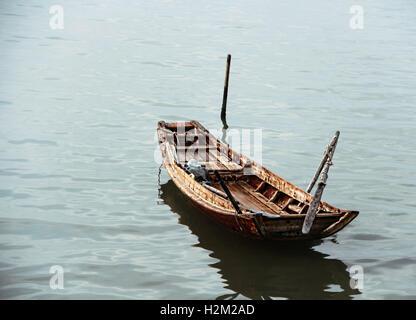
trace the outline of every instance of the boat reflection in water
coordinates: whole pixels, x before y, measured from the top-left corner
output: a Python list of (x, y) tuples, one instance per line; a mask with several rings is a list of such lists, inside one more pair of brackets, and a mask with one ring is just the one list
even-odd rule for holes
[(210, 266), (218, 269), (226, 283), (226, 288), (235, 292), (235, 294), (221, 296), (217, 299), (231, 299), (238, 298), (240, 294), (247, 298), (254, 299), (286, 298), (291, 299), (351, 299), (356, 295), (361, 294), (359, 290), (350, 288), (350, 279), (346, 264), (339, 260), (330, 258), (326, 255), (313, 250), (314, 246), (321, 244), (322, 240), (303, 242), (292, 242), (266, 241), (245, 239), (226, 230), (199, 211), (179, 190), (170, 179), (167, 183), (160, 185), (159, 196), (171, 209), (171, 211), (179, 215), (179, 223), (187, 226), (199, 239), (199, 247), (212, 251), (211, 256), (220, 260)]

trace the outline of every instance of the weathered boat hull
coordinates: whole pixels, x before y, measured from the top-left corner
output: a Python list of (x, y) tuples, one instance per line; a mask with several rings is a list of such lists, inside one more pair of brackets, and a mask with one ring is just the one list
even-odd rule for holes
[[(232, 150), (217, 140), (201, 125), (194, 120), (183, 124), (185, 130), (192, 131), (192, 127), (206, 139), (215, 152), (206, 151), (209, 156), (217, 157), (218, 162), (211, 164), (214, 170), (221, 170), (232, 193), (239, 202), (242, 207), (243, 214), (237, 214), (231, 202), (206, 188), (190, 176), (180, 164), (175, 152), (182, 150), (190, 150), (186, 143), (180, 144), (177, 137), (181, 123), (168, 124), (159, 121), (158, 128), (159, 143), (162, 151), (163, 164), (172, 180), (182, 193), (186, 195), (194, 205), (224, 227), (245, 237), (256, 239), (289, 240), (301, 240), (323, 238), (331, 235), (339, 231), (347, 225), (358, 215), (358, 211), (341, 210), (321, 201), (320, 210), (309, 233), (303, 235), (302, 228), (308, 206), (312, 199), (311, 195), (300, 189), (268, 170), (253, 162), (243, 155)], [(260, 214), (250, 214), (251, 209), (268, 212), (268, 217)], [(250, 163), (249, 174), (244, 173), (243, 167)], [(184, 162), (188, 161), (185, 154)], [(170, 127), (172, 134), (168, 132)], [(223, 159), (228, 157), (228, 161)]]
[[(283, 240), (299, 240), (318, 239), (327, 237), (339, 231), (352, 221), (358, 214), (358, 211), (351, 211), (347, 216), (348, 219), (334, 228), (329, 232), (323, 233), (324, 230), (333, 224), (339, 221), (340, 217), (324, 217), (320, 216), (315, 222), (309, 234), (302, 234), (302, 227), (305, 215), (302, 215), (298, 217), (281, 217), (281, 221), (272, 220), (274, 221), (265, 221), (265, 225), (264, 230), (265, 236), (262, 236), (256, 229), (256, 227), (253, 221), (244, 221), (238, 220), (243, 230), (240, 230), (234, 216), (224, 215), (223, 213), (208, 209), (197, 201), (191, 200), (192, 204), (196, 207), (203, 213), (210, 217), (217, 223), (223, 226), (230, 231), (237, 233), (241, 236), (256, 239)], [(175, 183), (177, 187), (179, 186)]]

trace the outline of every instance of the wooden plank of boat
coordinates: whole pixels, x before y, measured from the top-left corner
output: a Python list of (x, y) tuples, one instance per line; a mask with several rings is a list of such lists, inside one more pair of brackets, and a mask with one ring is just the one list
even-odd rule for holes
[[(254, 238), (264, 238), (276, 240), (301, 239), (313, 239), (327, 237), (339, 231), (348, 224), (358, 215), (358, 211), (344, 210), (334, 207), (323, 201), (319, 202), (315, 220), (308, 234), (302, 234), (302, 227), (307, 211), (313, 199), (312, 195), (299, 188), (245, 156), (233, 150), (216, 138), (197, 121), (167, 123), (161, 120), (158, 124), (158, 136), (164, 165), (169, 175), (178, 188), (202, 211), (227, 228), (244, 236)], [(191, 159), (202, 159), (201, 163), (206, 165), (212, 185), (197, 182), (186, 170), (184, 165)], [(228, 196), (221, 191), (220, 182), (213, 172), (217, 169), (223, 181), (237, 203), (241, 213), (236, 215), (236, 211)]]

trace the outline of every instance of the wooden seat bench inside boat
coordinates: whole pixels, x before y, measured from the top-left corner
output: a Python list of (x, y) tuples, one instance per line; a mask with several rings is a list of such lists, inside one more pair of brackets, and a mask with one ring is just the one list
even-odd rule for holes
[(170, 131), (166, 131), (168, 141), (175, 146), (175, 149), (179, 162), (184, 165), (191, 159), (196, 159), (207, 168), (211, 170), (238, 171), (242, 169), (242, 166), (231, 158), (224, 148), (219, 147), (217, 140), (203, 131), (194, 127), (189, 126), (186, 122), (183, 127), (177, 126), (167, 126)]

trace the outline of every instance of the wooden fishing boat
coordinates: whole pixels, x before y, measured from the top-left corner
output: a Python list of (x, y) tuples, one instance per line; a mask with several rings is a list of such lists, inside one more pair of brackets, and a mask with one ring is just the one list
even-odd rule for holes
[[(308, 210), (312, 203), (313, 195), (304, 191), (243, 155), (233, 150), (215, 137), (197, 121), (168, 123), (159, 121), (157, 131), (164, 165), (169, 175), (178, 188), (202, 211), (212, 217), (227, 228), (243, 236), (260, 239), (286, 240), (295, 239), (314, 239), (327, 237), (339, 231), (348, 224), (358, 215), (358, 211), (341, 210), (320, 200), (315, 219), (308, 234), (302, 233), (302, 227)], [(208, 176), (208, 181), (200, 181), (187, 169), (187, 165), (195, 159), (201, 164)]]

